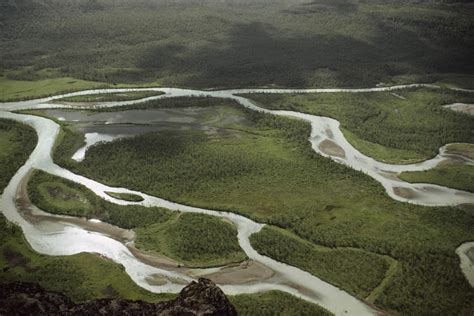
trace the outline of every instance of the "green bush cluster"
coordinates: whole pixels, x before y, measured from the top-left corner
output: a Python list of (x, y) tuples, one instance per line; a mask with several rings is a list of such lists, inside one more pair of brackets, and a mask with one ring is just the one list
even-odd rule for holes
[(312, 244), (297, 238), (282, 230), (267, 226), (260, 232), (251, 236), (251, 245), (260, 253), (291, 265), (296, 266), (313, 274), (337, 286), (346, 290), (361, 299), (365, 299), (383, 280), (390, 264), (386, 258), (369, 252), (348, 248), (338, 248), (334, 249), (322, 247), (316, 247)]

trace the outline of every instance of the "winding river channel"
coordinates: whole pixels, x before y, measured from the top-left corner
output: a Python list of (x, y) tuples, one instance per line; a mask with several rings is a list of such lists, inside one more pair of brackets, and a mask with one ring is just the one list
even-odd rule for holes
[[(1, 196), (0, 208), (8, 220), (19, 224), (32, 248), (41, 253), (49, 255), (70, 255), (82, 252), (98, 253), (124, 266), (126, 271), (137, 284), (153, 292), (178, 292), (186, 283), (198, 276), (235, 273), (226, 267), (207, 269), (187, 269), (154, 262), (136, 253), (129, 245), (130, 240), (117, 237), (107, 233), (97, 222), (97, 228), (91, 229), (94, 223), (73, 222), (69, 217), (51, 215), (38, 210), (33, 212), (35, 216), (41, 216), (42, 220), (31, 220), (31, 216), (25, 216), (19, 205), (18, 200), (24, 183), (33, 169), (39, 169), (84, 185), (106, 200), (119, 204), (141, 204), (147, 206), (157, 206), (178, 211), (208, 214), (232, 221), (237, 228), (239, 244), (250, 260), (270, 273), (262, 273), (239, 282), (222, 281), (217, 283), (228, 294), (253, 293), (268, 290), (281, 290), (322, 306), (337, 315), (365, 315), (378, 314), (377, 310), (340, 289), (304, 271), (261, 255), (252, 248), (248, 237), (265, 226), (237, 214), (197, 208), (176, 203), (124, 188), (113, 188), (73, 173), (57, 165), (52, 161), (51, 152), (61, 127), (49, 118), (13, 113), (18, 110), (54, 108), (74, 108), (69, 104), (59, 104), (56, 100), (66, 97), (91, 94), (142, 91), (160, 91), (166, 94), (130, 101), (97, 103), (97, 107), (111, 107), (135, 104), (157, 99), (185, 96), (201, 96), (229, 98), (252, 110), (301, 119), (311, 123), (312, 129), (310, 140), (313, 149), (318, 153), (367, 174), (383, 185), (388, 195), (395, 200), (429, 206), (474, 203), (474, 194), (431, 184), (403, 182), (395, 176), (400, 172), (428, 170), (449, 157), (443, 147), (437, 156), (424, 162), (407, 165), (395, 165), (383, 163), (366, 156), (353, 147), (345, 138), (339, 127), (339, 122), (329, 118), (290, 111), (276, 111), (261, 108), (252, 101), (240, 95), (250, 93), (312, 93), (345, 92), (350, 93), (392, 91), (415, 87), (439, 88), (432, 85), (416, 84), (411, 85), (357, 89), (251, 89), (206, 91), (172, 88), (110, 89), (89, 90), (26, 101), (0, 103), (0, 118), (12, 119), (32, 126), (38, 134), (38, 144), (26, 163), (15, 174)], [(473, 267), (466, 255), (466, 251), (474, 247), (473, 243), (464, 243), (458, 250), (462, 263), (463, 272), (473, 285)], [(105, 191), (132, 193), (142, 196), (144, 200), (138, 203), (123, 201), (107, 195)], [(245, 275), (245, 267), (237, 267), (243, 271)], [(157, 279), (161, 282), (150, 282)]]

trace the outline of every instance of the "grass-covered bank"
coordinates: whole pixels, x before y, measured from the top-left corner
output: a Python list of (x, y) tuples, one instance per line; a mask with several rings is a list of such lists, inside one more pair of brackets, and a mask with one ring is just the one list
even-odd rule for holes
[(111, 192), (104, 192), (108, 195), (114, 198), (127, 201), (134, 202), (139, 202), (143, 201), (143, 197), (142, 197), (139, 195), (129, 193)]
[(96, 102), (119, 101), (126, 101), (145, 98), (153, 96), (157, 96), (165, 93), (158, 91), (135, 91), (131, 92), (111, 93), (96, 94), (75, 96), (71, 97), (66, 97), (55, 101), (60, 102), (82, 102), (91, 103)]
[(124, 206), (113, 204), (102, 199), (82, 185), (39, 171), (35, 171), (28, 184), (28, 194), (33, 204), (50, 213), (84, 217), (98, 219), (123, 228), (134, 229), (137, 234), (136, 246), (144, 251), (160, 253), (180, 263), (192, 266), (214, 266), (243, 261), (247, 258), (238, 244), (236, 229), (232, 224), (211, 216), (198, 214), (183, 214), (156, 207), (150, 208), (136, 205)]
[[(55, 95), (91, 89), (116, 88), (130, 88), (153, 87), (158, 87), (161, 85), (157, 82), (149, 82), (133, 84), (120, 84), (89, 80), (85, 80), (69, 77), (51, 77), (47, 76), (38, 78), (34, 80), (20, 80), (12, 79), (7, 76), (0, 75), (0, 102), (6, 102), (40, 98)], [(124, 96), (113, 94), (106, 94), (111, 96), (104, 100), (99, 101), (121, 101), (130, 100), (147, 96), (151, 96), (150, 92), (146, 93), (142, 92), (140, 93), (128, 93)], [(88, 96), (77, 96), (79, 97), (65, 98), (64, 101), (77, 102), (95, 102), (99, 100)], [(153, 95), (161, 94), (156, 92)]]
[(251, 236), (251, 245), (260, 253), (291, 265), (296, 266), (313, 274), (337, 286), (346, 290), (360, 299), (366, 299), (372, 292), (383, 280), (391, 265), (394, 261), (379, 255), (357, 249), (346, 248), (334, 249), (318, 246), (299, 238), (285, 230), (269, 226), (266, 226), (258, 233)]
[(416, 172), (402, 172), (399, 176), (402, 180), (414, 183), (431, 183), (465, 191), (474, 192), (474, 166), (465, 164), (465, 163), (453, 161), (448, 161), (440, 164), (434, 168), (429, 170)]
[(442, 108), (442, 105), (458, 102), (473, 102), (474, 94), (454, 91), (422, 88), (423, 89), (406, 89), (393, 92), (341, 93), (297, 94), (252, 94), (246, 96), (266, 108), (291, 110), (334, 118), (339, 121), (348, 140), (355, 147), (365, 154), (377, 160), (392, 163), (409, 163), (430, 158), (436, 155), (440, 147), (446, 144), (456, 142), (474, 143), (474, 117), (461, 114)]
[(0, 119), (0, 195), (7, 185), (11, 178), (22, 165), (24, 164), (35, 147), (37, 142), (37, 136), (34, 130), (30, 127), (24, 124), (5, 119)]
[[(315, 154), (307, 141), (311, 128), (304, 122), (281, 118), (236, 108), (234, 113), (246, 118), (245, 126), (236, 123), (232, 133), (208, 135), (199, 131), (169, 131), (148, 134), (129, 139), (123, 139), (91, 148), (82, 163), (70, 162), (70, 156), (60, 156), (60, 150), (68, 151), (64, 144), (59, 144), (54, 159), (61, 163), (66, 160), (69, 169), (108, 184), (132, 188), (175, 201), (213, 209), (231, 210), (290, 231), (301, 238), (314, 244), (329, 247), (350, 247), (392, 257), (400, 263), (382, 292), (375, 299), (375, 304), (388, 312), (407, 314), (462, 314), (469, 310), (474, 294), (459, 268), (459, 260), (454, 251), (460, 243), (473, 239), (472, 227), (474, 220), (472, 213), (457, 208), (441, 207), (429, 208), (397, 202), (388, 197), (381, 186), (369, 177)], [(285, 244), (274, 244), (274, 251), (285, 251)], [(101, 169), (95, 168), (100, 163)]]

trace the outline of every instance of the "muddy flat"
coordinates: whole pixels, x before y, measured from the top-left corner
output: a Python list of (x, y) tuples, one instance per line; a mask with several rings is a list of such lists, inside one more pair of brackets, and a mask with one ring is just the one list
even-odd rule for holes
[(474, 247), (471, 247), (470, 249), (466, 251), (466, 254), (467, 256), (470, 260), (473, 265), (474, 263)]
[(274, 271), (262, 264), (251, 260), (249, 260), (235, 266), (225, 267), (220, 270), (220, 271), (208, 274), (200, 275), (200, 277), (204, 277), (209, 279), (216, 283), (221, 284), (242, 284), (265, 280), (270, 278), (275, 275)]
[(318, 147), (324, 153), (328, 155), (335, 156), (343, 158), (345, 158), (345, 151), (338, 145), (331, 140), (330, 139), (326, 139), (320, 143)]
[(416, 192), (413, 190), (409, 188), (399, 187), (394, 187), (393, 190), (395, 194), (403, 198), (407, 199), (411, 199), (415, 197), (416, 196)]
[(474, 115), (474, 104), (457, 103), (453, 103), (455, 104), (452, 104), (444, 106), (444, 107), (452, 110), (458, 112), (464, 113), (470, 115)]

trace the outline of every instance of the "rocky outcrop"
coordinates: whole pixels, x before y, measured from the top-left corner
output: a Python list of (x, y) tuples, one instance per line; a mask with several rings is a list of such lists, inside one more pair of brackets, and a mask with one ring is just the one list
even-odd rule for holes
[(198, 282), (192, 282), (182, 290), (176, 299), (155, 304), (142, 301), (132, 301), (120, 299), (100, 299), (88, 301), (80, 304), (76, 304), (63, 294), (47, 291), (38, 285), (30, 283), (9, 283), (0, 285), (0, 315), (230, 315), (236, 315), (235, 309), (221, 290), (212, 281), (200, 278)]

